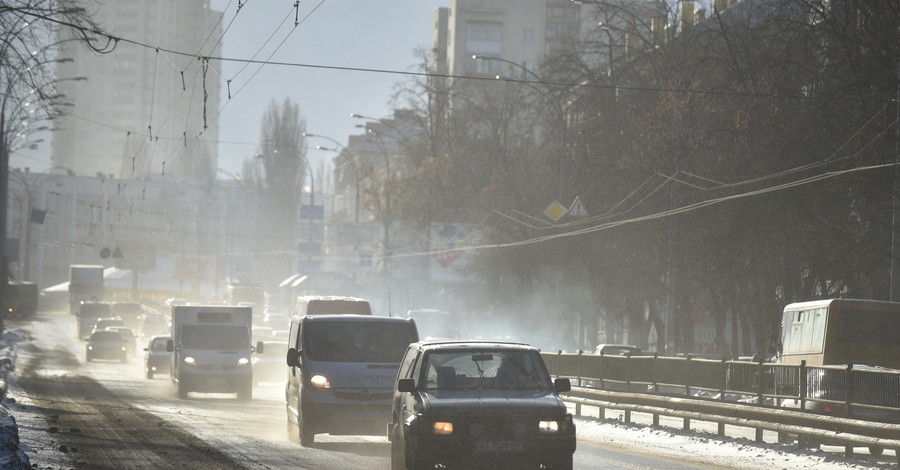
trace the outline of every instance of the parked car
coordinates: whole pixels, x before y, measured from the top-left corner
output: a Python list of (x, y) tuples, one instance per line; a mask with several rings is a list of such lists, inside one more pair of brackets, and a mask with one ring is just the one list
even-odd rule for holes
[(611, 355), (618, 356), (632, 356), (641, 355), (642, 351), (640, 347), (632, 345), (620, 344), (600, 344), (594, 349), (594, 354), (607, 356)]
[(126, 362), (127, 358), (126, 344), (118, 331), (110, 330), (94, 330), (86, 341), (86, 359), (88, 363), (96, 359), (105, 359), (118, 360), (121, 362)]
[(255, 354), (252, 359), (253, 381), (256, 386), (263, 382), (286, 382), (286, 376), (284, 364), (286, 355), (288, 350), (288, 341), (263, 341), (264, 348), (264, 352)]
[(569, 379), (552, 381), (538, 349), (522, 343), (475, 341), (426, 341), (410, 345), (402, 359), (394, 389), (391, 417), (387, 432), (391, 445), (392, 470), (427, 468), (470, 468), (476, 465), (499, 468), (533, 468), (572, 469), (576, 440), (575, 426), (572, 417), (558, 393), (571, 390)]
[(171, 336), (155, 336), (150, 339), (146, 348), (144, 348), (145, 353), (144, 362), (145, 375), (147, 379), (153, 379), (155, 374), (169, 374), (171, 366), (171, 352), (167, 350), (167, 342), (171, 340)]
[(115, 331), (119, 333), (123, 341), (127, 348), (127, 354), (135, 354), (137, 351), (137, 339), (133, 331), (129, 327), (123, 326), (111, 326), (104, 329)]

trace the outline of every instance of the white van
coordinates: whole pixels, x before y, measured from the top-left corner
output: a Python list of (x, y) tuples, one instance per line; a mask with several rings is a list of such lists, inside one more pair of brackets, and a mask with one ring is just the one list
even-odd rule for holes
[(393, 385), (402, 356), (409, 344), (419, 340), (414, 319), (348, 314), (333, 315), (295, 315), (291, 323), (287, 356), (288, 382), (285, 393), (287, 422), (290, 439), (306, 446), (313, 444), (315, 433), (328, 433), (335, 435), (383, 435), (385, 424), (390, 421)]
[(339, 296), (301, 296), (296, 299), (293, 314), (295, 316), (317, 315), (328, 314), (343, 314), (372, 315), (371, 307), (368, 301), (360, 298)]

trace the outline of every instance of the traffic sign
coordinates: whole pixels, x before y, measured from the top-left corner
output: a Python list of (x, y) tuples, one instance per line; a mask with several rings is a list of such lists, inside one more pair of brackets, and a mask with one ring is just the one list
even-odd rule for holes
[(544, 214), (546, 215), (555, 222), (559, 220), (563, 216), (566, 214), (567, 210), (563, 205), (556, 201), (554, 201), (545, 209)]
[(301, 219), (309, 219), (322, 220), (324, 217), (324, 205), (311, 205), (305, 204), (301, 206), (300, 215)]
[(585, 218), (589, 216), (589, 215), (585, 207), (580, 198), (581, 197), (576, 197), (572, 204), (568, 210), (568, 215), (577, 218)]

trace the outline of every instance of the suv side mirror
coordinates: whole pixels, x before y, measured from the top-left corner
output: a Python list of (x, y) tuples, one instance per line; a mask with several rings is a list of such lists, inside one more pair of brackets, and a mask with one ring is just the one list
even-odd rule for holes
[(566, 378), (558, 378), (554, 380), (554, 389), (556, 393), (562, 393), (567, 392), (571, 390), (571, 384), (570, 379)]
[(292, 367), (302, 367), (299, 359), (299, 351), (295, 348), (289, 348), (286, 354), (286, 360), (287, 366)]
[(403, 378), (398, 380), (398, 392), (405, 392), (412, 393), (416, 391), (416, 388), (414, 380), (410, 378)]
[(256, 353), (263, 354), (264, 352), (264, 344), (262, 341), (258, 341), (256, 344), (255, 351)]
[(173, 352), (174, 350), (174, 344), (173, 340), (170, 339), (166, 341), (166, 351), (169, 352)]

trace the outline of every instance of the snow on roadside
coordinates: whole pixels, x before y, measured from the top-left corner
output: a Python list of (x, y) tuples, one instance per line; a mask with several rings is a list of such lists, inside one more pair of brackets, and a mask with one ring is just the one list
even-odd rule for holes
[(0, 468), (13, 470), (30, 469), (31, 467), (28, 457), (25, 452), (20, 446), (18, 427), (16, 421), (9, 408), (10, 403), (15, 401), (7, 396), (8, 381), (11, 372), (15, 369), (17, 353), (16, 348), (19, 342), (27, 340), (27, 336), (23, 330), (16, 328), (6, 328), (0, 336)]
[(588, 440), (600, 446), (624, 449), (631, 453), (637, 451), (656, 458), (664, 457), (679, 461), (688, 460), (695, 463), (714, 467), (747, 469), (772, 470), (782, 469), (789, 470), (801, 469), (834, 470), (897, 468), (892, 466), (866, 462), (860, 459), (846, 458), (842, 454), (812, 449), (803, 449), (793, 445), (769, 443), (759, 443), (743, 438), (722, 438), (712, 434), (697, 432), (687, 432), (670, 428), (654, 428), (648, 425), (630, 424), (609, 420), (603, 421), (576, 419), (578, 441)]

